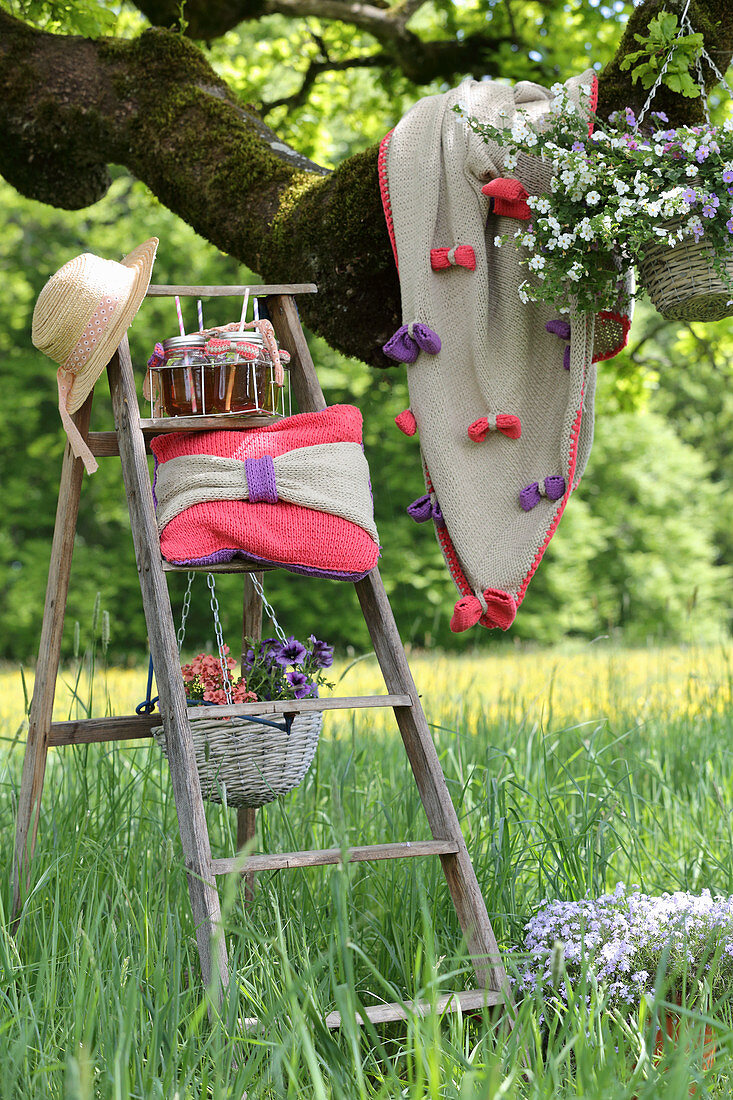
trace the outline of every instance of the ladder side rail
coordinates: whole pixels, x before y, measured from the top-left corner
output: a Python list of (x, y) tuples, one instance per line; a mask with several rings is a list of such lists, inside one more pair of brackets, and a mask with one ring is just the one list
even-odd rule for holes
[(211, 987), (215, 998), (220, 1000), (228, 984), (228, 963), (221, 919), (220, 903), (212, 870), (209, 838), (187, 711), (170, 600), (162, 568), (157, 527), (143, 437), (139, 424), (139, 412), (128, 342), (126, 335), (108, 365), (108, 374), (144, 610), (159, 695), (159, 709), (167, 737), (168, 757), (204, 983)]
[[(504, 991), (510, 1005), (511, 997), (499, 950), (457, 816), (417, 692), (394, 618), (378, 569), (375, 568), (367, 577), (354, 584), (388, 691), (392, 694), (406, 693), (412, 697), (412, 707), (395, 706), (394, 712), (434, 839), (456, 841), (458, 852), (440, 856), (443, 870), (476, 973), (478, 985)], [(267, 301), (276, 335), (294, 354), (295, 363), (291, 365), (291, 382), (300, 411), (307, 412), (325, 409), (326, 403), (293, 300), (285, 296), (272, 296)]]
[[(82, 460), (75, 457), (68, 442), (64, 450), (41, 633), (18, 804), (13, 865), (13, 895), (11, 917), (16, 918), (20, 910), (22, 892), (27, 886), (30, 865), (36, 842), (57, 678), (59, 666), (65, 614), (84, 468)], [(82, 438), (87, 438), (93, 397), (91, 393), (73, 418)]]
[(458, 846), (456, 853), (439, 856), (453, 902), (473, 963), (479, 986), (504, 992), (509, 1006), (512, 1002), (506, 975), (486, 907), (424, 712), (422, 708), (379, 571), (375, 569), (355, 587), (388, 691), (398, 687), (413, 697), (413, 707), (394, 707), (394, 713), (434, 839), (454, 840)]

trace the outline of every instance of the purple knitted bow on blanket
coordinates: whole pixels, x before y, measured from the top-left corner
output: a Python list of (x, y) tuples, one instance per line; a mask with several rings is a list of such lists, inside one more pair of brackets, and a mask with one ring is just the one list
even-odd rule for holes
[(384, 353), (389, 357), (398, 362), (413, 363), (417, 360), (418, 355), (421, 350), (431, 354), (437, 354), (441, 349), (441, 341), (439, 336), (425, 324), (418, 322), (412, 322), (400, 326), (383, 348)]

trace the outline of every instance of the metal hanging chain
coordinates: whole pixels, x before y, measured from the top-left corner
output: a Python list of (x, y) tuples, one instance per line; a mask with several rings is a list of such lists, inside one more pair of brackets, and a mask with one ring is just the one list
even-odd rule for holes
[(213, 573), (207, 573), (207, 582), (210, 592), (210, 604), (212, 612), (216, 639), (222, 672), (222, 678), (227, 704), (231, 705), (233, 700), (231, 682), (225, 649), (222, 629), (219, 616), (219, 606), (215, 590), (215, 579)]
[(662, 67), (650, 91), (646, 101), (636, 121), (636, 128), (639, 128), (658, 89), (661, 84), (673, 55), (675, 50), (675, 44), (678, 38), (682, 36), (688, 22), (687, 15), (690, 5), (691, 0), (687, 0), (683, 11), (678, 30)]
[[(678, 31), (660, 72), (638, 117), (636, 124), (637, 130), (640, 125), (663, 79), (674, 52), (676, 40), (682, 36), (683, 32), (691, 34), (696, 33), (688, 14), (691, 0), (686, 0)], [(703, 57), (719, 82), (733, 99), (733, 90), (703, 45), (695, 63), (698, 85), (700, 89), (707, 126), (711, 124), (708, 101), (706, 91), (702, 63)]]
[(192, 584), (196, 574), (192, 571), (187, 572), (187, 586), (183, 601), (180, 625), (177, 634), (177, 645), (179, 656), (180, 656), (185, 638), (187, 620), (190, 608)]
[[(724, 86), (728, 93), (733, 99), (733, 90), (727, 82), (715, 63), (703, 45), (697, 64), (700, 76), (702, 94), (705, 95), (701, 63), (702, 58), (705, 59), (720, 83)], [(683, 24), (690, 33), (695, 33), (694, 28), (686, 12), (683, 16)]]
[(278, 638), (282, 643), (286, 643), (288, 639), (285, 633), (281, 627), (276, 617), (275, 612), (266, 597), (262, 586), (254, 574), (250, 574), (251, 581), (262, 602), (263, 607), (272, 623), (273, 627)]

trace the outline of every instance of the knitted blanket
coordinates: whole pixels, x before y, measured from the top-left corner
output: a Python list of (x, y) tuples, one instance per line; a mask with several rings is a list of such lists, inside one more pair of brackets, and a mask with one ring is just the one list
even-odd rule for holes
[[(411, 407), (396, 420), (406, 435), (418, 432), (428, 494), (407, 509), (418, 523), (431, 518), (454, 582), (461, 593), (450, 628), (461, 632), (476, 623), (507, 630), (587, 462), (593, 437), (594, 364), (594, 317), (588, 313), (561, 317), (548, 304), (522, 304), (517, 290), (528, 275), (512, 242), (498, 248), (494, 236), (514, 233), (531, 214), (521, 197), (548, 191), (552, 168), (537, 158), (520, 157), (515, 180), (500, 180), (505, 151), (480, 139), (453, 110), (456, 104), (483, 121), (510, 126), (518, 109), (535, 121), (549, 109), (553, 93), (527, 81), (513, 87), (467, 79), (454, 91), (420, 100), (381, 144), (380, 163), (382, 198), (400, 275), (404, 324), (383, 349), (394, 358), (406, 362)], [(608, 357), (624, 345), (628, 322), (615, 314), (605, 314), (599, 335), (603, 344), (595, 358)], [(595, 81), (591, 70), (565, 84), (570, 100), (580, 103), (580, 85)]]

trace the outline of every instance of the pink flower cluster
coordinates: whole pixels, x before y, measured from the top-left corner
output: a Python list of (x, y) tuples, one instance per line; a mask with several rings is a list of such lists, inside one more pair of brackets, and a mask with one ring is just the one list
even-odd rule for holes
[[(224, 686), (221, 660), (216, 655), (200, 653), (190, 663), (182, 666), (182, 674), (188, 697), (222, 705), (228, 703)], [(245, 677), (234, 678), (230, 676), (231, 696), (234, 703), (257, 701), (257, 694), (247, 690)], [(229, 654), (229, 647), (225, 645), (222, 650), (230, 674), (236, 666), (236, 662)]]

